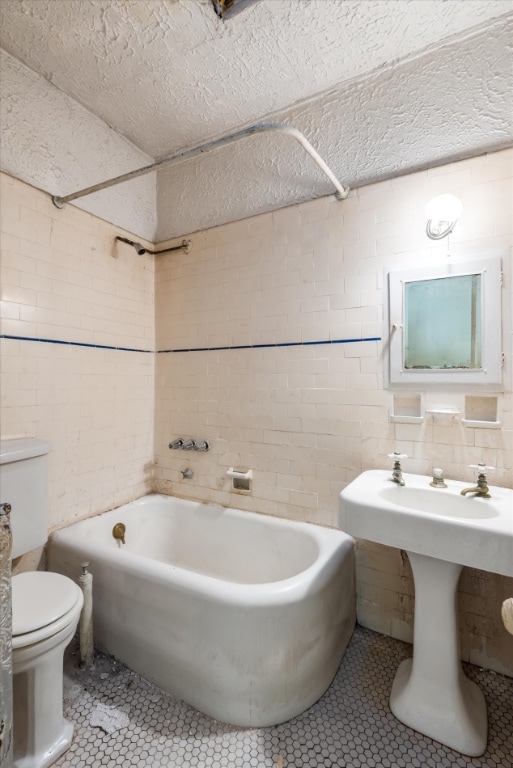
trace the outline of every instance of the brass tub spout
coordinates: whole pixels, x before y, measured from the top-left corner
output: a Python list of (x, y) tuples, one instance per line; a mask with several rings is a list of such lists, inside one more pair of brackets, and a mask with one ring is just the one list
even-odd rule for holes
[(112, 534), (114, 538), (123, 544), (125, 544), (125, 538), (126, 528), (123, 523), (118, 523), (113, 526)]

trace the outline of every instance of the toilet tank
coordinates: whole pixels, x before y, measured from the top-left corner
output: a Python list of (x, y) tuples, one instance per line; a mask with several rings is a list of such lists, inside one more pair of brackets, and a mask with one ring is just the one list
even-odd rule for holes
[(48, 535), (47, 490), (47, 455), (51, 448), (50, 443), (37, 437), (0, 440), (0, 503), (7, 503), (11, 505), (12, 557), (17, 557), (45, 544)]

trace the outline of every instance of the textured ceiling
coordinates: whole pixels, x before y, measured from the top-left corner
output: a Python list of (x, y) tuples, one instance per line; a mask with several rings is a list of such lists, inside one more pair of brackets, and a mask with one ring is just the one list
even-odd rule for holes
[[(0, 6), (1, 35), (4, 100), (2, 119), (3, 169), (61, 196), (126, 171), (264, 119), (280, 120), (301, 129), (343, 182), (356, 185), (510, 144), (513, 140), (511, 87), (513, 2), (506, 0), (258, 0), (225, 22), (217, 18), (209, 0), (2, 0)], [(238, 147), (222, 149), (159, 173), (156, 190), (146, 178), (77, 202), (139, 235), (159, 240), (332, 192), (319, 170), (292, 139), (280, 136), (245, 139)]]

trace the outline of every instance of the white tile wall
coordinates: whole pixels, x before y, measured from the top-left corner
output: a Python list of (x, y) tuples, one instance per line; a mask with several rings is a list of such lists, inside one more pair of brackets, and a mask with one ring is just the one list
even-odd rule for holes
[[(472, 480), (467, 464), (483, 461), (498, 468), (493, 481), (513, 487), (513, 447), (511, 386), (501, 397), (502, 430), (465, 428), (459, 423), (390, 424), (390, 393), (383, 388), (383, 342), (368, 341), (359, 343), (158, 354), (156, 364), (156, 483), (167, 492), (331, 526), (337, 525), (338, 492), (363, 469), (389, 466), (387, 454), (397, 449), (411, 456), (404, 469), (429, 474), (434, 464), (443, 466), (447, 477)], [(425, 235), (424, 205), (433, 195), (450, 191), (463, 199), (464, 213), (450, 240), (454, 255), (513, 245), (513, 152), (509, 150), (354, 190), (345, 202), (326, 198), (192, 235), (191, 253), (160, 257), (156, 269), (156, 345), (159, 350), (313, 341), (383, 336), (383, 269), (389, 267), (446, 260), (447, 242), (431, 242)], [(359, 615), (362, 623), (404, 638), (411, 630), (412, 606), (411, 580), (397, 551), (362, 544), (359, 548)], [(500, 579), (501, 589), (490, 592), (483, 634), (469, 629), (473, 608), (464, 609), (462, 641), (464, 657), (486, 657), (490, 666), (513, 669), (510, 644), (500, 623), (500, 595), (513, 590), (512, 580)], [(231, 466), (254, 469), (253, 493), (250, 497), (233, 494), (225, 470)], [(213, 449), (206, 455), (167, 450), (169, 439), (180, 436), (209, 439)], [(184, 481), (179, 471), (190, 465), (195, 477)], [(507, 311), (511, 314), (511, 286), (509, 282)]]
[[(423, 207), (434, 193), (449, 191), (460, 195), (466, 210), (452, 237), (451, 250), (456, 255), (512, 245), (513, 154), (510, 150), (358, 189), (343, 203), (326, 198), (191, 235), (193, 249), (157, 257), (155, 285), (152, 256), (138, 257), (130, 247), (113, 243), (116, 235), (130, 235), (72, 206), (57, 211), (46, 194), (2, 175), (2, 334), (153, 351), (241, 345), (304, 343), (298, 346), (154, 354), (16, 340), (1, 339), (2, 435), (32, 434), (48, 438), (54, 446), (50, 461), (50, 508), (52, 529), (136, 497), (151, 489), (331, 526), (337, 525), (338, 492), (363, 469), (388, 466), (387, 454), (398, 449), (412, 456), (405, 469), (429, 473), (433, 465), (441, 464), (449, 478), (470, 479), (467, 464), (482, 460), (497, 467), (495, 483), (513, 486), (512, 391), (500, 396), (501, 430), (486, 430), (428, 421), (419, 426), (389, 422), (390, 393), (383, 388), (381, 341), (315, 345), (307, 342), (381, 337), (383, 268), (446, 258), (447, 245), (426, 240)], [(360, 622), (404, 639), (411, 633), (412, 601), (410, 572), (397, 551), (360, 543), (358, 552)], [(463, 657), (513, 674), (510, 639), (498, 620), (500, 601), (513, 591), (511, 580), (466, 570), (460, 591)], [(225, 470), (231, 466), (254, 469), (253, 495), (232, 494)], [(178, 436), (207, 439), (213, 447), (208, 453), (169, 451), (167, 442)], [(179, 470), (191, 466), (194, 478), (183, 481)]]
[(114, 236), (128, 234), (72, 206), (57, 210), (47, 195), (7, 175), (1, 175), (1, 191), (1, 333), (10, 336), (145, 350), (149, 353), (1, 338), (1, 436), (32, 435), (48, 439), (53, 447), (49, 462), (49, 493), (50, 529), (56, 528), (142, 495), (151, 487), (153, 451), (154, 320), (153, 260), (151, 256), (139, 257), (131, 247), (115, 245)]

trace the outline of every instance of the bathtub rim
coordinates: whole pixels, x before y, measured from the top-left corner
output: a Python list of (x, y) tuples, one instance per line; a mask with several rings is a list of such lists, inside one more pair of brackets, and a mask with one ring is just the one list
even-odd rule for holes
[(143, 572), (163, 585), (171, 580), (179, 587), (193, 591), (201, 590), (215, 599), (222, 597), (223, 602), (255, 606), (268, 604), (270, 599), (276, 604), (293, 602), (316, 590), (320, 590), (328, 580), (348, 551), (354, 548), (354, 538), (339, 529), (325, 528), (312, 523), (290, 520), (260, 513), (246, 511), (211, 503), (180, 498), (180, 500), (195, 505), (207, 505), (254, 520), (265, 525), (276, 525), (282, 528), (298, 528), (313, 539), (317, 547), (317, 556), (308, 567), (289, 577), (275, 581), (259, 582), (234, 582), (161, 561), (132, 551), (127, 551), (96, 541), (78, 540), (70, 530), (108, 514), (113, 517), (127, 507), (147, 505), (152, 500), (172, 500), (179, 497), (162, 494), (146, 494), (135, 500), (59, 529), (51, 533), (48, 540), (48, 548), (63, 546), (77, 553), (77, 578), (79, 574), (80, 562), (89, 560), (94, 585), (94, 563), (99, 560), (104, 565), (126, 570), (133, 574)]

